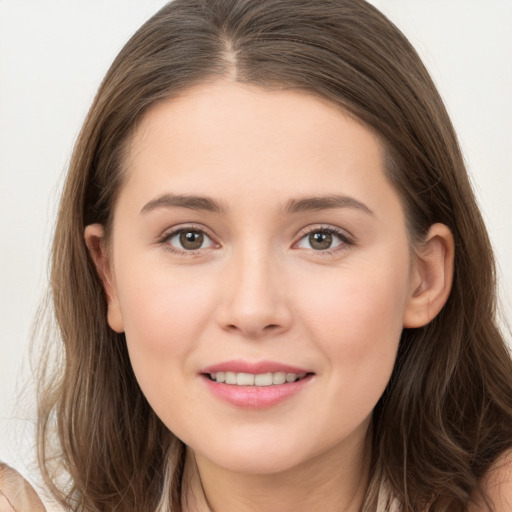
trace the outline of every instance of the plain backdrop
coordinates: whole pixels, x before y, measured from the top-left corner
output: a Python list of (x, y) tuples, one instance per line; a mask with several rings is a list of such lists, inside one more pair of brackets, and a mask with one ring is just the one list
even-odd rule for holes
[[(47, 257), (60, 189), (73, 144), (100, 81), (118, 51), (139, 25), (167, 2), (159, 0), (0, 0), (0, 269), (0, 458), (16, 466), (25, 474), (30, 473), (33, 415), (32, 403), (19, 402), (18, 393), (29, 377), (28, 348), (32, 320), (47, 284)], [(402, 29), (419, 51), (444, 97), (459, 136), (475, 189), (494, 243), (499, 266), (503, 310), (511, 318), (512, 301), (512, 94), (512, 0), (372, 0), (375, 4)]]

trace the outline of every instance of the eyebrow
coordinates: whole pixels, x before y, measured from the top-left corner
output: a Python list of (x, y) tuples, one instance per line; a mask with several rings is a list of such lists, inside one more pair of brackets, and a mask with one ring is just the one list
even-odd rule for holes
[[(374, 212), (370, 208), (360, 201), (350, 196), (333, 194), (333, 195), (305, 197), (288, 201), (285, 208), (285, 213), (290, 214), (311, 211), (340, 208), (354, 208), (373, 216)], [(214, 213), (225, 213), (228, 209), (225, 205), (211, 198), (203, 196), (166, 193), (146, 203), (140, 213), (147, 213), (160, 208), (184, 208), (199, 211), (206, 211)]]
[(200, 211), (206, 211), (216, 213), (223, 213), (227, 211), (227, 207), (221, 203), (210, 198), (202, 196), (166, 193), (146, 203), (141, 210), (141, 213), (147, 213), (155, 210), (159, 208), (183, 208)]
[(366, 205), (360, 201), (350, 196), (333, 194), (333, 195), (307, 197), (290, 200), (287, 204), (285, 209), (286, 213), (293, 213), (339, 208), (352, 208), (360, 210), (368, 214), (373, 216), (374, 212)]

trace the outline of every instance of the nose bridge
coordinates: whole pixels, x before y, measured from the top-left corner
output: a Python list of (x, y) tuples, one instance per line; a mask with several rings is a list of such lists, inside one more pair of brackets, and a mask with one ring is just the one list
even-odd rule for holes
[(282, 331), (288, 328), (291, 318), (283, 285), (283, 276), (279, 268), (279, 259), (273, 250), (266, 244), (252, 240), (242, 244), (234, 250), (229, 262), (228, 277), (225, 282), (224, 298), (220, 320), (223, 328), (241, 333), (247, 336), (256, 337)]

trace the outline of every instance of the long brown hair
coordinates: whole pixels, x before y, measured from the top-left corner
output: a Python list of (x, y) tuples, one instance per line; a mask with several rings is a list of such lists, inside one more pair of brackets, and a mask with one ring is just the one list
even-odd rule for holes
[[(42, 370), (43, 382), (39, 399), (38, 445), (41, 468), (49, 486), (67, 508), (91, 511), (151, 511), (165, 503), (178, 512), (184, 447), (157, 418), (139, 389), (130, 364), (123, 335), (111, 331), (106, 320), (106, 299), (84, 242), (84, 226), (102, 222), (108, 235), (117, 196), (123, 182), (123, 161), (130, 136), (144, 112), (153, 103), (172, 96), (197, 83), (224, 78), (268, 88), (293, 88), (308, 91), (342, 107), (376, 132), (386, 148), (386, 174), (404, 200), (411, 240), (419, 242), (433, 223), (443, 223), (451, 229), (456, 244), (452, 294), (440, 314), (424, 328), (404, 330), (393, 375), (374, 412), (370, 438), (372, 465), (365, 510), (370, 510), (380, 482), (384, 480), (404, 511), (464, 511), (481, 478), (497, 456), (512, 445), (512, 362), (496, 323), (496, 295), (494, 262), (488, 236), (472, 191), (454, 130), (436, 88), (412, 46), (391, 22), (364, 0), (174, 0), (143, 25), (120, 52), (103, 81), (77, 140), (63, 193), (52, 251), (51, 296), (62, 347), (59, 371)], [(59, 470), (70, 477), (67, 485), (57, 484)], [(57, 447), (52, 448), (56, 430)]]

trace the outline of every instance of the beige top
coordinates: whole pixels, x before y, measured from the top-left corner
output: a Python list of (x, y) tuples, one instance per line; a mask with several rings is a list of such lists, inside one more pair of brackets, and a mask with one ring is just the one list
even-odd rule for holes
[[(45, 507), (39, 496), (29, 482), (22, 477), (18, 472), (4, 463), (0, 463), (0, 512), (52, 512), (62, 510), (61, 508), (51, 506), (51, 508)], [(379, 501), (376, 512), (385, 512), (386, 494), (382, 487), (379, 496)], [(390, 510), (396, 510), (392, 506)]]

